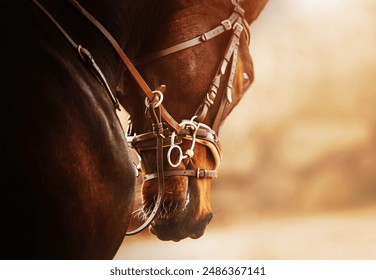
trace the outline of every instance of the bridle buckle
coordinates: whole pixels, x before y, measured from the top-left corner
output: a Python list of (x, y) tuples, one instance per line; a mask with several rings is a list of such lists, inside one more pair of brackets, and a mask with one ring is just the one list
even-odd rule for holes
[(244, 28), (243, 25), (237, 22), (233, 25), (235, 26), (233, 28), (236, 32), (237, 28), (239, 28), (239, 32), (242, 32)]
[[(206, 177), (206, 170), (204, 169), (197, 168), (196, 173), (196, 178), (198, 179)], [(201, 171), (205, 172), (204, 173), (204, 176), (201, 176)]]
[[(199, 179), (210, 177), (208, 175), (208, 171), (205, 169), (203, 169), (197, 168), (196, 173), (196, 178)], [(202, 173), (204, 174), (201, 174)]]
[(229, 19), (225, 19), (227, 20), (223, 20), (221, 23), (221, 25), (225, 28), (226, 32), (227, 30), (231, 30), (232, 28), (232, 24)]

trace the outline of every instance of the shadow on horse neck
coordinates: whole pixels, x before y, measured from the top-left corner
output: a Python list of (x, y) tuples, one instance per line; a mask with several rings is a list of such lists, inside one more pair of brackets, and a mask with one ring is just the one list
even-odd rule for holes
[[(1, 140), (1, 163), (0, 174), (3, 188), (0, 204), (2, 227), (0, 234), (1, 249), (0, 253), (1, 259), (111, 259), (119, 248), (127, 229), (132, 210), (135, 180), (135, 173), (122, 127), (106, 91), (91, 71), (56, 27), (31, 1), (0, 1), (2, 33), (5, 43), (1, 45), (1, 64), (3, 68), (1, 79), (2, 104), (1, 117), (4, 135)], [(111, 85), (115, 85), (119, 75), (120, 61), (102, 35), (66, 1), (43, 1), (45, 7), (73, 39), (90, 50)], [(121, 6), (128, 1), (111, 1), (111, 7), (106, 6), (110, 1), (85, 1), (87, 8), (103, 21), (119, 40), (132, 32), (123, 31), (132, 23), (115, 14), (130, 8)]]

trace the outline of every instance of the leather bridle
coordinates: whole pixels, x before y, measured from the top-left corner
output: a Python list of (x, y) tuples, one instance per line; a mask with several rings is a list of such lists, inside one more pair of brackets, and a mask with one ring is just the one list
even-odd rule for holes
[[(233, 32), (226, 49), (224, 57), (218, 68), (214, 78), (204, 99), (193, 117), (189, 120), (183, 120), (179, 123), (179, 127), (176, 127), (176, 120), (173, 121), (174, 126), (169, 122), (169, 118), (165, 119), (170, 126), (164, 128), (163, 134), (165, 137), (163, 141), (163, 147), (169, 147), (167, 155), (167, 159), (171, 167), (178, 167), (184, 158), (193, 158), (193, 148), (196, 143), (206, 146), (211, 152), (215, 161), (215, 166), (214, 170), (197, 169), (195, 170), (169, 170), (164, 171), (164, 176), (190, 176), (200, 178), (213, 178), (217, 177), (217, 172), (221, 159), (221, 148), (217, 134), (226, 104), (232, 102), (232, 91), (236, 68), (241, 33), (244, 29), (249, 44), (250, 36), (249, 26), (244, 17), (244, 11), (240, 6), (237, 1), (233, 0), (234, 10), (228, 19), (224, 20), (217, 26), (209, 31), (189, 40), (134, 60), (134, 65), (139, 65), (148, 63), (206, 42), (226, 32), (232, 31)], [(137, 135), (133, 132), (130, 119), (129, 120), (129, 128), (127, 134), (128, 142), (140, 155), (142, 151), (155, 149), (155, 135), (151, 132)], [(213, 129), (207, 125), (203, 123), (208, 113), (209, 109), (214, 103), (221, 83), (221, 79), (227, 72), (227, 67), (231, 62), (230, 71), (228, 77), (226, 91), (222, 98), (220, 106), (213, 123)], [(192, 142), (191, 148), (184, 152), (179, 146), (183, 140), (188, 140)], [(144, 181), (157, 178), (158, 173), (153, 173), (144, 175)], [(178, 154), (178, 158), (177, 163), (172, 163), (171, 152), (175, 149)], [(159, 89), (157, 99), (160, 99), (163, 94)], [(162, 90), (166, 89), (162, 86)]]
[[(216, 133), (220, 124), (226, 104), (232, 102), (232, 91), (238, 55), (241, 34), (244, 29), (249, 44), (249, 26), (244, 17), (244, 11), (240, 6), (237, 0), (232, 0), (234, 7), (233, 13), (219, 25), (206, 33), (192, 39), (136, 60), (132, 62), (109, 32), (86, 10), (75, 0), (66, 0), (74, 7), (103, 34), (110, 43), (146, 97), (146, 105), (152, 120), (153, 131), (135, 136), (130, 125), (127, 134), (127, 139), (131, 147), (135, 148), (139, 155), (144, 150), (156, 150), (157, 164), (157, 172), (144, 175), (144, 180), (158, 179), (158, 195), (154, 207), (148, 217), (140, 227), (135, 230), (126, 233), (126, 235), (133, 235), (142, 231), (152, 222), (161, 205), (165, 188), (164, 177), (169, 176), (187, 176), (200, 178), (217, 178), (217, 172), (221, 159), (221, 147)], [(134, 65), (143, 64), (192, 47), (206, 42), (226, 32), (232, 32), (224, 57), (220, 64), (204, 99), (193, 117), (189, 120), (176, 121), (163, 106), (163, 92), (166, 87), (162, 86), (156, 90), (151, 90)], [(36, 0), (31, 0), (49, 19), (58, 29), (77, 52), (81, 58), (95, 74), (98, 79), (107, 92), (115, 108), (120, 110), (119, 103), (110, 88), (105, 77), (89, 51), (81, 45), (76, 43), (64, 29), (46, 9)], [(215, 161), (215, 170), (202, 169), (164, 170), (163, 148), (168, 146), (167, 159), (171, 167), (176, 167), (185, 159), (190, 160), (194, 155), (193, 151), (196, 144), (204, 145), (210, 150)], [(221, 79), (227, 72), (228, 64), (231, 64), (227, 82), (226, 93), (222, 95), (222, 99), (215, 119), (212, 128), (203, 123), (210, 108), (214, 103), (221, 83)], [(180, 146), (183, 140), (191, 141), (191, 148), (183, 152)], [(179, 155), (177, 163), (173, 161), (171, 157), (173, 150), (177, 151)]]

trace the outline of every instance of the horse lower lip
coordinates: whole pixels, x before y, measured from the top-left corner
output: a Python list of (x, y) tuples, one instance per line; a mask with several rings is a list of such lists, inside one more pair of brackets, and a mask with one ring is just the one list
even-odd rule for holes
[(189, 236), (189, 237), (193, 239), (197, 239), (201, 237), (203, 234), (193, 234)]
[(183, 238), (181, 238), (174, 236), (173, 236), (169, 234), (165, 234), (167, 233), (163, 231), (165, 230), (161, 230), (161, 227), (150, 226), (150, 232), (155, 235), (161, 240), (166, 241), (171, 241), (178, 242)]

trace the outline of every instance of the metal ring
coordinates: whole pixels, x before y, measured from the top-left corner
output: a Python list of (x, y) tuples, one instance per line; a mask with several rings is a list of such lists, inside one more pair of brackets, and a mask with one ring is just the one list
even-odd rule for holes
[[(152, 92), (154, 95), (154, 96), (152, 100), (148, 100), (150, 99), (147, 97), (145, 99), (145, 105), (147, 108), (151, 105), (149, 104), (153, 104), (153, 108), (157, 108), (158, 107), (162, 104), (164, 97), (163, 93), (159, 90), (155, 90)], [(155, 101), (156, 100), (158, 101)]]
[[(182, 160), (186, 158), (183, 154), (181, 147), (177, 145), (175, 145), (170, 147), (167, 153), (167, 158), (169, 165), (176, 168), (177, 167), (181, 164)], [(171, 154), (174, 149), (178, 149), (179, 153), (179, 158), (177, 163), (176, 164), (172, 163), (171, 158)]]

